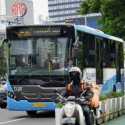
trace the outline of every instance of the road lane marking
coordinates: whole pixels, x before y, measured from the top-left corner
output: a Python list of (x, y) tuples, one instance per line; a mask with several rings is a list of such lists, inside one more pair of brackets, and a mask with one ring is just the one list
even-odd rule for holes
[(0, 125), (5, 124), (6, 124), (18, 121), (25, 119), (27, 118), (19, 118), (21, 119), (9, 120), (11, 121), (0, 122)]

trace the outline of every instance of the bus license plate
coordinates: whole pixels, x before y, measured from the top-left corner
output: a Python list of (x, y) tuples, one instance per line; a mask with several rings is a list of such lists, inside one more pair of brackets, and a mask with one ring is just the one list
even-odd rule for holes
[(35, 107), (45, 107), (48, 106), (44, 103), (33, 103), (32, 106)]

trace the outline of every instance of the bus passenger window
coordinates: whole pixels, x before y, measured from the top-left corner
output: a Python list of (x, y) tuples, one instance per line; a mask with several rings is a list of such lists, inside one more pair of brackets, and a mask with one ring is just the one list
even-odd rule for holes
[(116, 66), (116, 46), (114, 41), (108, 40), (104, 42), (103, 49), (104, 50), (103, 53), (103, 67), (108, 68), (115, 68)]
[[(83, 62), (84, 58), (84, 55), (83, 48), (84, 50), (83, 46), (83, 42), (84, 36), (82, 32), (76, 32), (78, 33), (78, 37), (76, 38), (78, 38), (72, 52), (73, 56), (72, 54), (73, 58), (74, 63), (75, 62), (75, 66), (76, 65), (81, 69), (83, 69), (83, 64), (84, 66)], [(75, 61), (74, 60), (75, 58)]]
[(84, 43), (83, 47), (84, 53), (84, 63), (85, 67), (95, 67), (95, 60), (96, 54), (96, 50), (95, 46), (96, 48), (95, 43), (94, 36), (86, 34), (84, 40), (83, 45)]

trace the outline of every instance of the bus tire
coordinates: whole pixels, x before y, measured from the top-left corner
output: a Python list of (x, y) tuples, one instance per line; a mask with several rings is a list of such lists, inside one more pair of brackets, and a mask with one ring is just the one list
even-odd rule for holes
[(3, 110), (4, 109), (8, 106), (7, 105), (6, 103), (2, 103), (0, 106)]
[(37, 112), (35, 111), (26, 111), (27, 115), (30, 117), (35, 117), (37, 114)]

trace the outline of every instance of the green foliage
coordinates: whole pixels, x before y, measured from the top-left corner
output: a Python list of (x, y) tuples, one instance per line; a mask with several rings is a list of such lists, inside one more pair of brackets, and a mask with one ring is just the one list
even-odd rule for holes
[(110, 93), (105, 95), (101, 95), (100, 97), (100, 101), (106, 100), (107, 99), (120, 97), (124, 96), (124, 93), (122, 92), (112, 92)]
[(101, 95), (100, 97), (100, 101), (106, 100), (108, 97), (105, 95)]
[(6, 62), (4, 54), (4, 46), (1, 46), (0, 49), (0, 78), (5, 76), (6, 70)]
[(125, 94), (122, 92), (112, 92), (107, 96), (110, 98), (114, 98), (123, 96)]
[(81, 5), (80, 13), (82, 14), (86, 14), (96, 12), (101, 12), (102, 16), (102, 18), (100, 22), (101, 22), (102, 30), (107, 33), (113, 35), (120, 37), (124, 39), (125, 39), (125, 1), (123, 0), (85, 0), (87, 1), (83, 1), (83, 3)]
[(61, 103), (57, 103), (56, 106), (58, 108), (62, 108), (63, 106), (63, 104)]
[(95, 12), (96, 13), (100, 12), (100, 10), (101, 0), (86, 0), (82, 2), (80, 10), (80, 13), (83, 14), (91, 13)]

